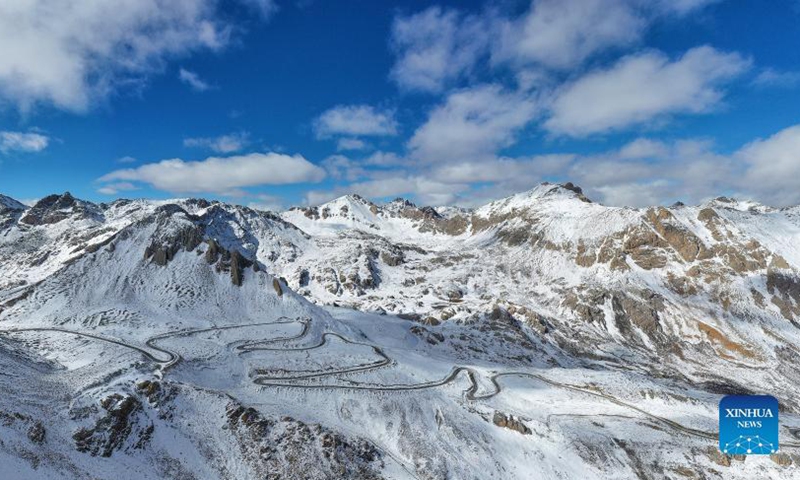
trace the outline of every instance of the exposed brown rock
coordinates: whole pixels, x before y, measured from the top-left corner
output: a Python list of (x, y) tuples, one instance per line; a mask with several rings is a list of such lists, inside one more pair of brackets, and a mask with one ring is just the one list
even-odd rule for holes
[(792, 458), (787, 453), (780, 452), (770, 454), (770, 459), (775, 463), (780, 466), (785, 467), (792, 466), (793, 462)]
[(533, 432), (522, 421), (510, 415), (507, 415), (496, 410), (493, 417), (493, 423), (500, 427), (509, 429), (525, 435), (529, 435)]

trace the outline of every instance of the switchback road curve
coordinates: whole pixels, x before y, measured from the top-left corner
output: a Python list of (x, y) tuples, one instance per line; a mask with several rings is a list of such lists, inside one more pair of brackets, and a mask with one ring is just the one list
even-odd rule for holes
[[(298, 340), (306, 336), (309, 330), (310, 319), (291, 319), (281, 316), (277, 321), (182, 330), (157, 335), (146, 340), (145, 346), (156, 353), (128, 342), (100, 335), (53, 327), (19, 328), (0, 330), (0, 334), (7, 334), (31, 332), (55, 332), (78, 336), (126, 347), (138, 352), (148, 359), (160, 365), (163, 372), (172, 367), (183, 359), (178, 353), (157, 345), (159, 341), (169, 338), (182, 337), (208, 332), (260, 326), (300, 323), (304, 328), (296, 335), (247, 342), (235, 347), (241, 354), (258, 351), (309, 351), (324, 347), (332, 336), (349, 344), (369, 347), (381, 360), (342, 369), (307, 372), (295, 375), (275, 376), (266, 375), (268, 369), (257, 369), (253, 383), (264, 387), (310, 389), (355, 390), (386, 392), (415, 391), (441, 387), (452, 383), (465, 374), (470, 386), (463, 392), (467, 401), (482, 401), (490, 399), (502, 392), (501, 379), (514, 376), (533, 379), (555, 387), (597, 397), (638, 413), (653, 421), (685, 434), (702, 438), (716, 440), (719, 433), (699, 430), (651, 413), (603, 392), (597, 391), (574, 385), (558, 382), (536, 373), (520, 371), (498, 372), (488, 378), (494, 389), (479, 396), (478, 372), (470, 367), (456, 366), (441, 379), (413, 384), (392, 384), (388, 385), (352, 382), (345, 384), (309, 384), (307, 380), (331, 376), (364, 372), (389, 366), (395, 363), (381, 347), (373, 344), (353, 341), (337, 333), (325, 332), (317, 343), (309, 346), (280, 348), (266, 346), (274, 343)], [(781, 447), (800, 448), (800, 443), (782, 442)]]

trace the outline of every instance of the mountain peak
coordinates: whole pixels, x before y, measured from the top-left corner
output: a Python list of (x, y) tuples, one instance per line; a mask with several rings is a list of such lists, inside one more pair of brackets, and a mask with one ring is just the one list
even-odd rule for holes
[(593, 203), (583, 193), (581, 188), (569, 182), (562, 184), (556, 184), (548, 182), (544, 182), (529, 190), (515, 194), (510, 196), (490, 203), (478, 209), (477, 212), (494, 213), (501, 211), (526, 209), (542, 202), (563, 201), (571, 201), (578, 200), (585, 203)]
[(19, 211), (27, 209), (28, 207), (22, 203), (10, 197), (0, 194), (0, 210), (14, 210)]
[(36, 225), (57, 223), (73, 215), (77, 215), (82, 217), (99, 216), (99, 209), (95, 204), (82, 200), (76, 199), (69, 191), (62, 194), (55, 194), (49, 195), (41, 199), (29, 209), (27, 213), (20, 221), (25, 224)]

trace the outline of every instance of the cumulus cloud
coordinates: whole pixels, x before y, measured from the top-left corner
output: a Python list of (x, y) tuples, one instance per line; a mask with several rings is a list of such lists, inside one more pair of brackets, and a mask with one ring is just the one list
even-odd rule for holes
[(691, 49), (676, 61), (671, 61), (662, 53), (650, 52), (626, 57), (610, 68), (593, 72), (564, 87), (553, 102), (551, 116), (543, 126), (553, 133), (575, 136), (581, 136), (618, 129), (644, 123), (667, 115), (679, 113), (705, 113), (718, 106), (725, 95), (720, 85), (739, 75), (749, 67), (750, 62), (737, 53), (724, 53), (707, 46)]
[[(218, 0), (133, 0), (101, 1), (25, 0), (0, 2), (0, 97), (25, 112), (42, 103), (73, 112), (83, 112), (124, 84), (141, 83), (149, 74), (162, 71), (168, 60), (202, 50), (220, 50), (229, 44), (234, 27), (218, 14)], [(270, 0), (240, 0), (264, 14), (274, 12), (274, 3)]]
[(368, 172), (363, 162), (351, 159), (343, 155), (332, 155), (323, 160), (322, 164), (330, 177), (336, 180), (341, 180), (354, 181), (366, 175)]
[(196, 148), (206, 148), (218, 153), (227, 154), (240, 151), (248, 145), (249, 141), (249, 132), (237, 132), (217, 137), (204, 137), (188, 138), (184, 139), (183, 143), (185, 147)]
[(539, 0), (532, 2), (530, 10), (519, 19), (501, 19), (498, 42), (493, 51), (494, 61), (505, 60), (524, 63), (537, 63), (550, 68), (562, 69), (575, 66), (594, 53), (611, 47), (629, 45), (638, 41), (647, 24), (646, 18), (633, 2), (626, 0)]
[(745, 146), (736, 153), (735, 157), (743, 161), (747, 165), (746, 174), (740, 178), (742, 189), (757, 193), (759, 198), (780, 206), (800, 203), (800, 146), (800, 124), (785, 129), (766, 139), (758, 139)]
[(48, 136), (33, 132), (0, 131), (0, 153), (21, 152), (25, 153), (38, 152), (44, 150), (49, 144), (50, 140)]
[(121, 81), (135, 80), (161, 67), (166, 59), (201, 49), (219, 49), (228, 42), (229, 29), (214, 18), (214, 2), (210, 0), (166, 0), (102, 2), (93, 1), (67, 2), (56, 0), (30, 0), (21, 2), (1, 2), (0, 7), (0, 95), (25, 111), (38, 103), (52, 104), (59, 108), (79, 112), (89, 108), (93, 99), (107, 95)]
[(398, 58), (389, 76), (403, 89), (430, 92), (440, 92), (448, 82), (470, 71), (487, 46), (489, 40), (486, 30), (489, 20), (473, 15), (465, 15), (455, 10), (444, 10), (439, 7), (432, 7), (413, 15), (395, 17), (392, 27), (391, 45)]
[[(471, 75), (479, 64), (488, 61), (494, 67), (510, 65), (514, 71), (532, 66), (546, 70), (561, 71), (579, 66), (592, 56), (610, 49), (619, 49), (638, 44), (649, 27), (658, 20), (680, 18), (718, 0), (532, 0), (524, 13), (508, 14), (492, 7), (474, 15), (455, 9), (432, 7), (412, 15), (399, 15), (394, 19), (390, 44), (396, 57), (390, 76), (403, 90), (437, 93), (463, 77)], [(540, 72), (536, 77), (522, 76), (521, 81), (541, 80)]]
[(455, 92), (449, 95), (443, 104), (434, 109), (427, 120), (414, 134), (408, 143), (412, 156), (424, 162), (439, 162), (476, 160), (492, 157), (497, 150), (513, 143), (516, 132), (532, 120), (538, 112), (537, 103), (523, 94), (505, 91), (502, 87), (495, 85), (485, 85)]
[(572, 154), (551, 154), (517, 158), (502, 157), (486, 161), (448, 164), (433, 168), (430, 177), (443, 182), (462, 183), (478, 183), (491, 182), (509, 184), (514, 188), (526, 189), (541, 181), (546, 177), (563, 172), (576, 156)]
[(397, 134), (397, 124), (392, 111), (385, 110), (381, 111), (369, 105), (340, 105), (326, 111), (316, 119), (314, 126), (318, 138), (326, 138), (336, 135), (359, 136), (392, 136)]
[(116, 161), (117, 163), (128, 164), (137, 162), (137, 159), (131, 156), (125, 156), (118, 158)]
[(137, 168), (118, 170), (105, 175), (97, 180), (104, 183), (119, 182), (139, 182), (148, 184), (157, 189), (174, 193), (203, 193), (232, 194), (241, 193), (241, 188), (262, 185), (274, 185), (321, 181), (325, 176), (325, 171), (299, 155), (292, 156), (274, 153), (254, 153), (246, 155), (225, 157), (211, 157), (201, 161), (185, 161), (181, 159), (171, 159), (144, 165)]
[(201, 79), (197, 73), (187, 70), (183, 68), (180, 68), (178, 78), (184, 83), (191, 87), (194, 91), (201, 92), (209, 90), (212, 86), (210, 84)]

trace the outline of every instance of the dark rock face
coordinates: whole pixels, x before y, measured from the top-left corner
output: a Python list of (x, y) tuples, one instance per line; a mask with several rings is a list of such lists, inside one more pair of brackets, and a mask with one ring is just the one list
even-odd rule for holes
[(581, 187), (575, 185), (571, 182), (568, 182), (560, 186), (566, 189), (571, 191), (577, 194), (579, 199), (584, 202), (588, 203), (592, 203), (590, 199), (584, 195)]
[(100, 210), (96, 205), (90, 203), (75, 199), (68, 191), (61, 195), (54, 194), (43, 198), (27, 211), (25, 215), (19, 221), (29, 225), (44, 225), (57, 223), (71, 216), (76, 215), (83, 217), (101, 217)]
[(788, 320), (797, 323), (800, 318), (800, 278), (774, 270), (770, 270), (767, 274), (767, 290), (772, 296), (772, 303), (778, 307), (782, 315)]
[(141, 403), (134, 397), (115, 394), (102, 400), (100, 404), (105, 413), (102, 417), (98, 419), (93, 427), (80, 429), (73, 434), (73, 439), (77, 450), (95, 456), (110, 457), (114, 451), (122, 449), (128, 439), (136, 432), (138, 439), (133, 448), (141, 448), (148, 442), (153, 430), (152, 424), (142, 430), (136, 422), (137, 413), (141, 410)]
[(0, 194), (0, 231), (12, 226), (23, 213), (27, 207), (19, 202), (9, 197)]
[(277, 278), (273, 278), (273, 287), (279, 297), (283, 295), (283, 290), (281, 284), (281, 283)]
[(209, 264), (213, 264), (217, 262), (220, 254), (220, 247), (214, 239), (210, 239), (206, 242), (208, 243), (208, 247), (205, 253), (205, 259)]
[(253, 262), (243, 257), (241, 253), (237, 250), (230, 253), (230, 266), (231, 280), (234, 285), (241, 286), (243, 282), (244, 273), (244, 269), (253, 265)]
[(27, 434), (28, 438), (34, 443), (40, 445), (45, 441), (46, 432), (45, 428), (41, 422), (38, 421), (28, 429)]
[(614, 311), (616, 324), (623, 334), (629, 334), (632, 327), (637, 327), (654, 340), (660, 339), (662, 335), (662, 328), (660, 322), (659, 311), (663, 310), (663, 299), (657, 294), (650, 292), (643, 292), (644, 299), (638, 299), (630, 295), (621, 293), (612, 295), (612, 306)]

